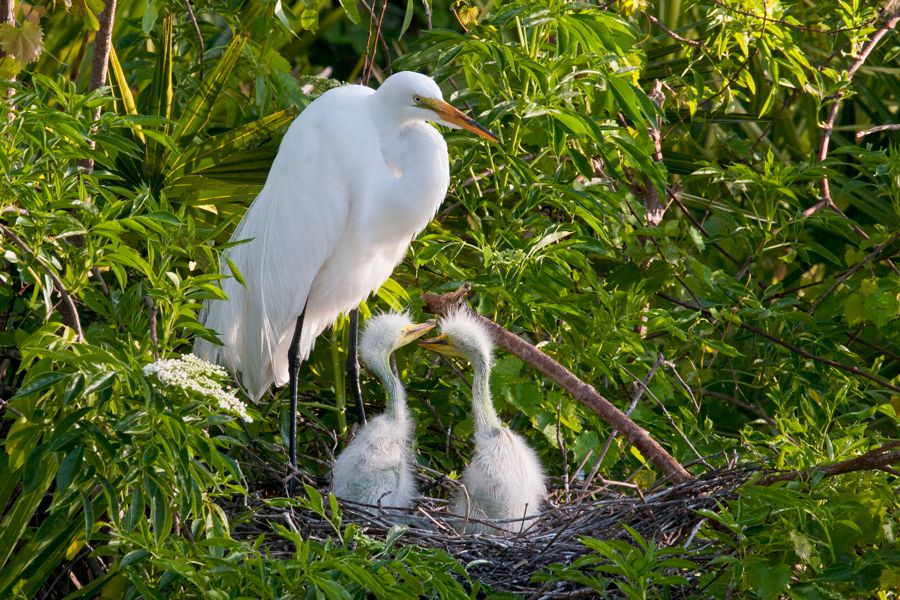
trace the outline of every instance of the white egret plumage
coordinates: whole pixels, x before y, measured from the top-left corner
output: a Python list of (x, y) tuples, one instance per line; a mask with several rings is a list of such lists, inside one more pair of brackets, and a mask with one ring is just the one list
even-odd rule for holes
[(408, 410), (404, 387), (398, 376), (391, 370), (390, 359), (393, 352), (423, 335), (435, 327), (433, 322), (414, 324), (406, 314), (386, 313), (372, 318), (367, 322), (360, 341), (360, 357), (364, 365), (376, 375), (386, 388), (388, 399), (385, 413), (369, 420), (359, 431), (354, 439), (335, 460), (333, 471), (333, 492), (338, 497), (368, 504), (397, 507), (411, 507), (416, 490), (414, 479), (414, 459), (412, 449), (413, 421)]
[(495, 521), (498, 527), (514, 532), (526, 529), (532, 523), (528, 519), (539, 514), (541, 504), (547, 495), (543, 468), (536, 454), (527, 444), (523, 438), (502, 424), (493, 405), (489, 383), (492, 364), (493, 345), (489, 333), (467, 309), (459, 309), (439, 321), (441, 334), (433, 339), (419, 341), (420, 346), (444, 354), (464, 358), (473, 365), (472, 408), (475, 426), (475, 451), (472, 459), (460, 477), (465, 490), (454, 499), (454, 513), (468, 518), (463, 523), (467, 532), (489, 531), (490, 527), (468, 520)]
[[(284, 137), (265, 184), (232, 235), (232, 241), (249, 240), (224, 252), (241, 273), (246, 285), (229, 276), (221, 284), (227, 299), (207, 302), (205, 325), (218, 333), (222, 346), (199, 338), (193, 350), (198, 356), (227, 367), (239, 380), (252, 399), (258, 400), (272, 384), (291, 383), (291, 423), (289, 456), (296, 466), (296, 381), (301, 362), (308, 357), (317, 336), (341, 314), (351, 310), (381, 285), (402, 259), (413, 237), (432, 219), (449, 186), (449, 163), (445, 140), (427, 121), (468, 130), (494, 141), (492, 133), (442, 100), (441, 90), (430, 77), (410, 72), (400, 72), (388, 77), (377, 91), (354, 84), (326, 91), (298, 116)], [(355, 348), (355, 331), (350, 343)]]

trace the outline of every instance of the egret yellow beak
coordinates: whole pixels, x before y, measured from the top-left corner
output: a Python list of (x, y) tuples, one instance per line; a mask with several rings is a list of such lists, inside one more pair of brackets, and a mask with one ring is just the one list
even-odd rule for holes
[(418, 339), (433, 329), (436, 325), (432, 319), (423, 323), (412, 324), (402, 329), (400, 339), (400, 345), (406, 345)]
[(418, 344), (421, 347), (441, 354), (455, 356), (457, 355), (455, 348), (446, 334), (442, 333), (434, 338), (419, 341)]
[(499, 142), (498, 138), (486, 128), (451, 105), (441, 100), (433, 98), (423, 98), (420, 103), (435, 112), (444, 121), (456, 127), (464, 129), (474, 133), (479, 136), (492, 141)]

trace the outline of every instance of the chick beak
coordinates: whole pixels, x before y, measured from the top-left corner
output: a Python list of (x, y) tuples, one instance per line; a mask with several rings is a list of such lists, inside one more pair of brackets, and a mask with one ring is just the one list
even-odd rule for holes
[(456, 127), (464, 129), (474, 133), (479, 136), (492, 141), (499, 142), (498, 138), (486, 128), (451, 105), (441, 100), (430, 98), (423, 98), (422, 103), (430, 109), (437, 113), (442, 120)]
[(401, 340), (404, 345), (416, 340), (435, 328), (436, 324), (432, 319), (423, 323), (418, 323), (410, 325), (404, 328), (401, 335)]
[(448, 336), (442, 333), (434, 338), (419, 341), (418, 344), (422, 348), (443, 354), (447, 353), (451, 348)]

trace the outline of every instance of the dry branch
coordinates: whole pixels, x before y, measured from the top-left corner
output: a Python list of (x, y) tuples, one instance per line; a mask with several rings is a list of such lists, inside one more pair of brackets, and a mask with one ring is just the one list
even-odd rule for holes
[(856, 141), (860, 142), (862, 138), (872, 134), (877, 133), (884, 131), (889, 131), (900, 130), (900, 124), (887, 124), (883, 125), (877, 126), (863, 130), (856, 133)]
[(865, 470), (885, 470), (893, 464), (900, 463), (900, 441), (892, 441), (874, 450), (865, 453), (855, 458), (827, 465), (817, 466), (808, 470), (777, 473), (764, 477), (758, 485), (770, 485), (777, 482), (806, 478), (817, 472), (821, 472), (829, 477), (850, 472)]
[[(478, 319), (490, 332), (494, 340), (500, 347), (533, 366), (569, 392), (581, 403), (591, 409), (645, 455), (665, 476), (677, 483), (693, 480), (691, 474), (642, 428), (589, 385), (582, 381), (562, 365), (531, 344), (501, 326), (478, 314)], [(436, 314), (444, 314), (449, 310), (463, 304), (470, 287), (466, 284), (454, 292), (438, 296), (429, 294), (422, 295), (427, 311)]]

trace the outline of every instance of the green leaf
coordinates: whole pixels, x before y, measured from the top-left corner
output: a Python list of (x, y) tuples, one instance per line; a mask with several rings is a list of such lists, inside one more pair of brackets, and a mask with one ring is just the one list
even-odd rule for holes
[[(413, 0), (407, 0), (407, 4), (403, 22), (401, 28), (400, 32), (398, 36), (398, 40), (401, 39), (410, 26), (414, 13), (414, 5)], [(344, 5), (344, 1), (342, 0), (342, 5)]]
[(239, 269), (227, 255), (224, 255), (224, 258), (228, 266), (230, 274), (238, 281), (241, 285), (246, 286), (246, 282), (241, 273)]
[(83, 490), (80, 494), (82, 505), (84, 512), (85, 540), (89, 541), (93, 532), (94, 522), (94, 507), (93, 502), (90, 497)]
[(143, 14), (141, 22), (141, 28), (145, 35), (149, 35), (154, 28), (158, 17), (157, 0), (146, 0), (146, 7)]
[(787, 590), (791, 580), (792, 572), (790, 566), (785, 564), (771, 565), (757, 559), (751, 561), (745, 568), (745, 581), (749, 588), (755, 591), (762, 600), (775, 600), (780, 597), (783, 592)]
[[(354, 0), (340, 0), (340, 4), (344, 10), (347, 17), (354, 25), (360, 25), (361, 20), (358, 9), (357, 2)], [(399, 36), (402, 37), (402, 32)], [(411, 3), (411, 0), (408, 1)]]
[(76, 472), (80, 469), (83, 457), (84, 445), (79, 445), (66, 456), (60, 464), (56, 479), (59, 492), (61, 495), (65, 493), (72, 481)]
[(17, 399), (26, 397), (45, 390), (60, 381), (70, 376), (68, 373), (52, 372), (45, 372), (29, 380), (27, 384), (20, 388), (13, 398)]
[(120, 570), (124, 570), (129, 566), (142, 560), (151, 554), (147, 551), (142, 549), (137, 549), (126, 554), (119, 563), (118, 568)]
[(43, 33), (39, 24), (31, 20), (26, 19), (18, 25), (7, 23), (0, 24), (0, 49), (12, 56), (22, 65), (38, 60), (43, 49)]

